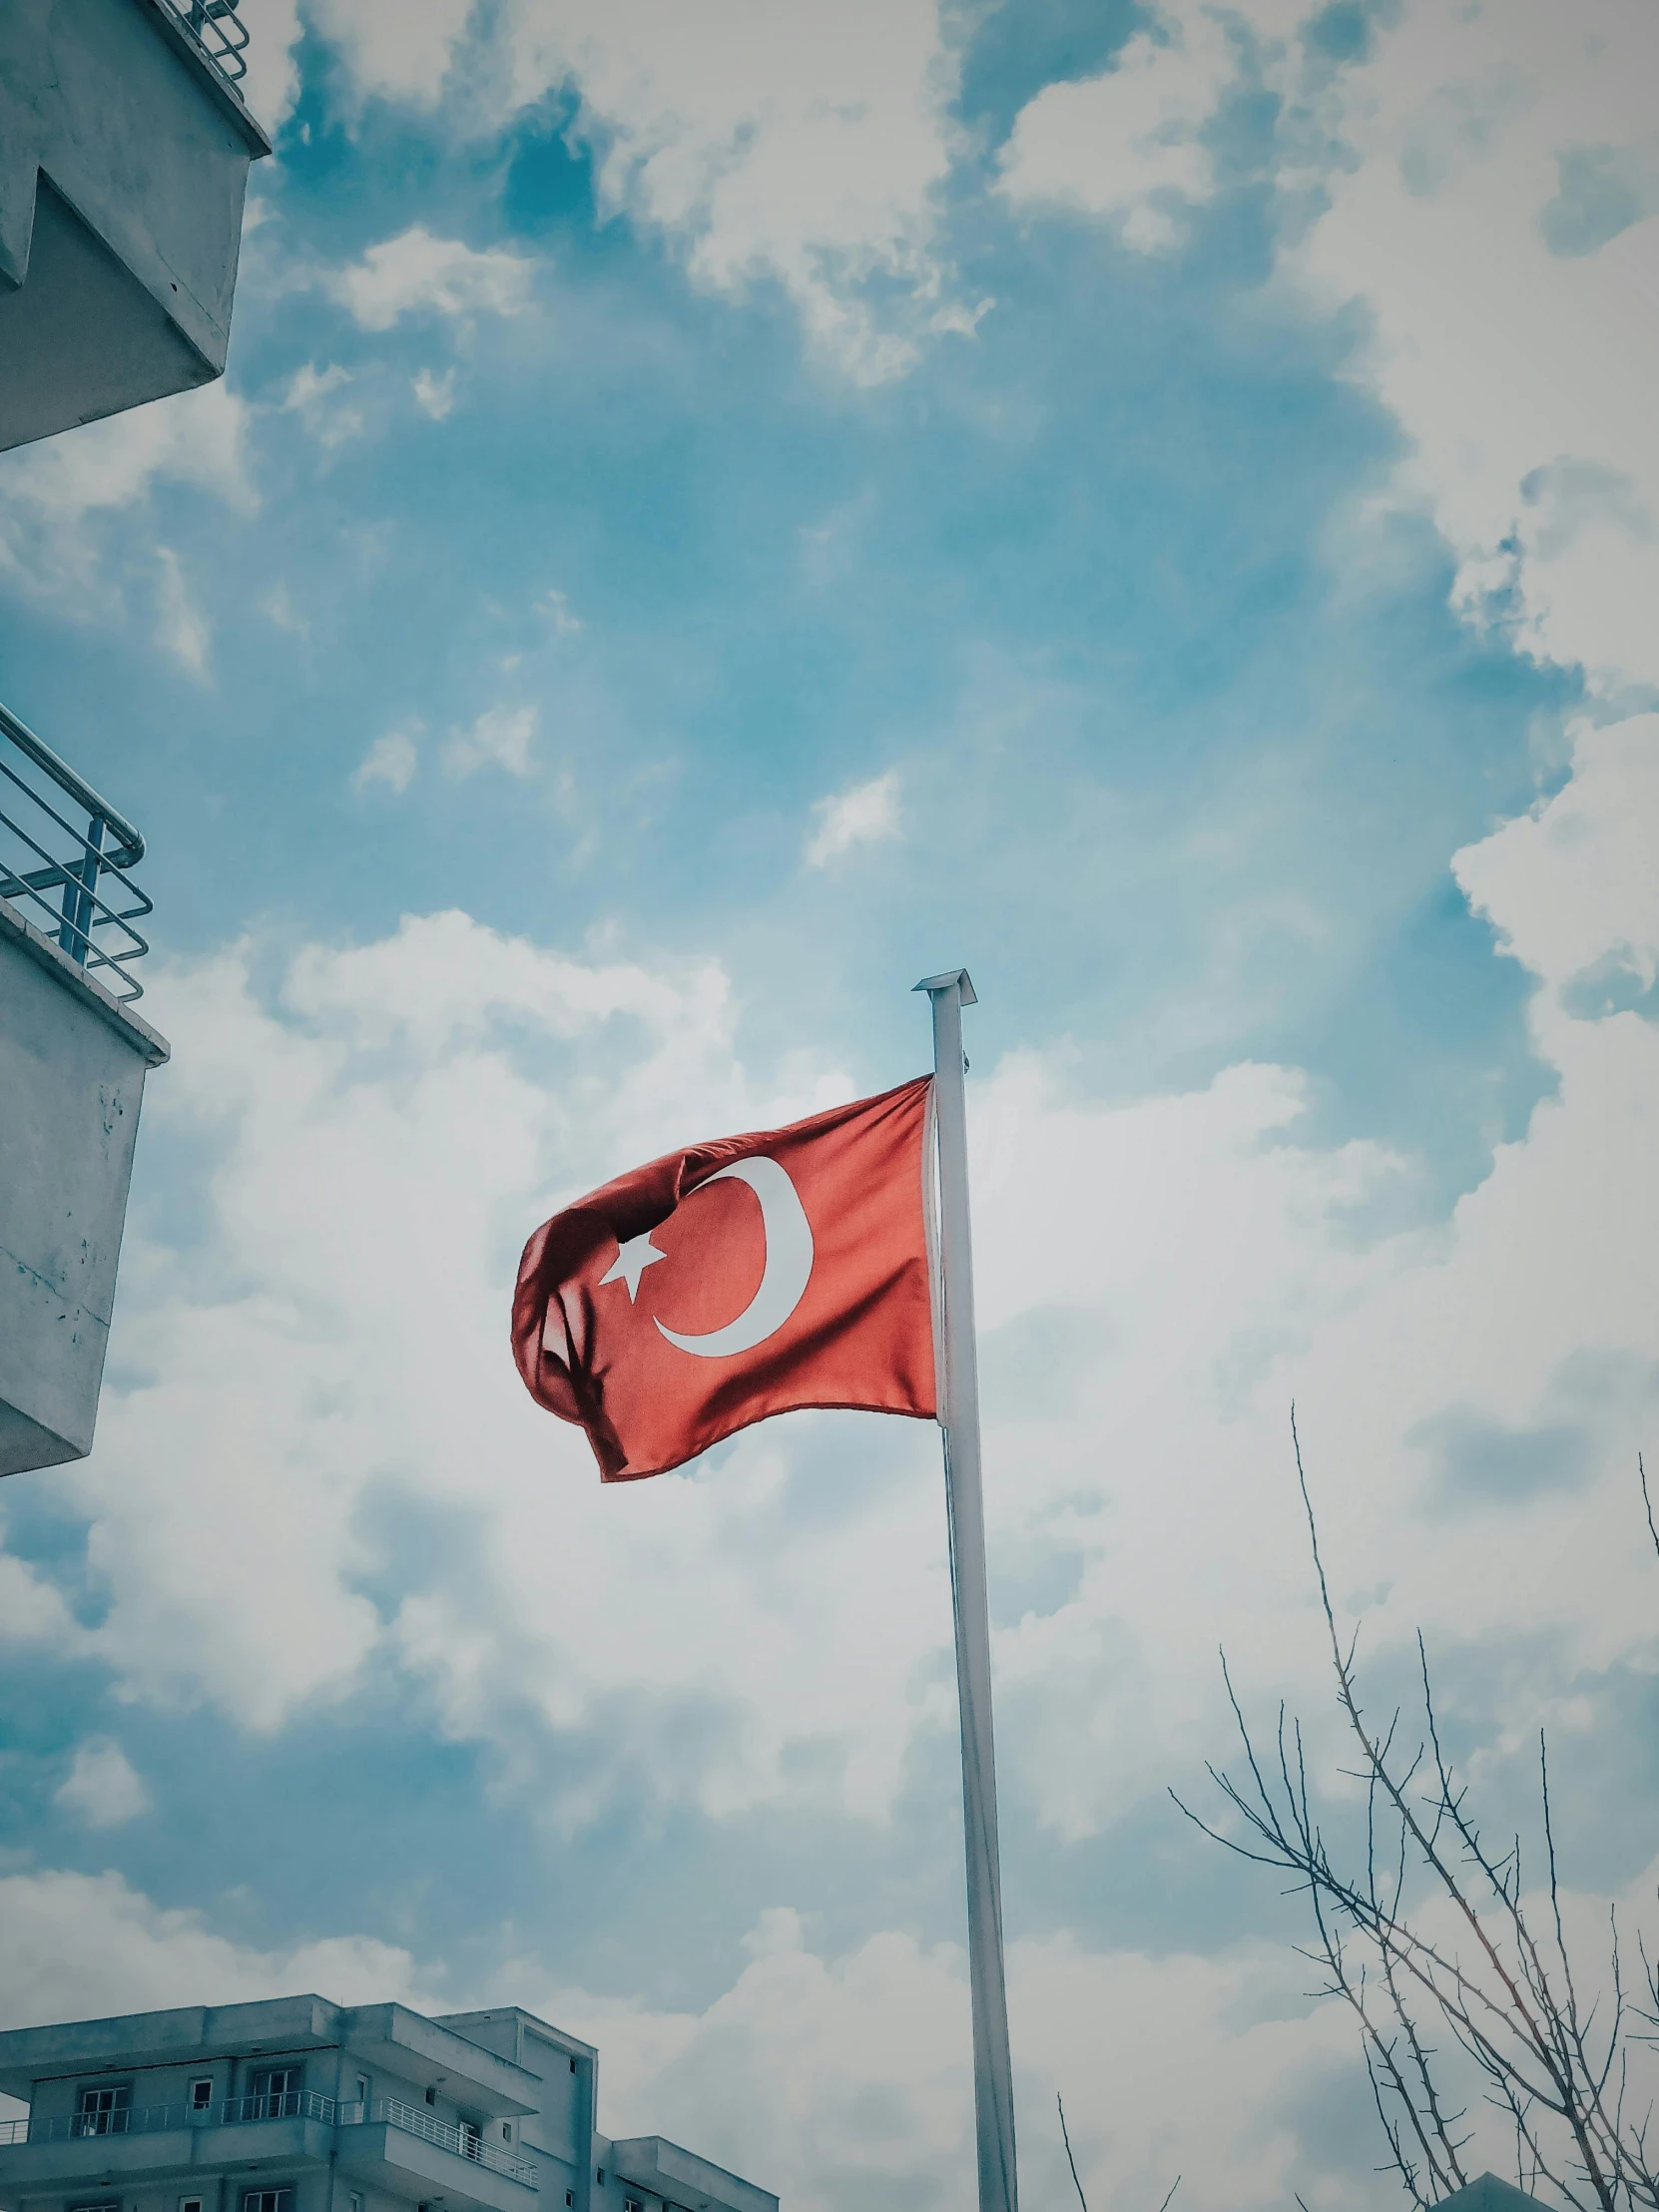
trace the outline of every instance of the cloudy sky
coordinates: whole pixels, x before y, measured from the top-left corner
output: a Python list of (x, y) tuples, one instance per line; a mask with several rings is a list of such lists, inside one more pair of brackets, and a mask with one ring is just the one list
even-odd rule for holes
[(601, 1493), (584, 1443), (529, 1402), (507, 1357), (507, 1299), (522, 1238), (554, 1205), (675, 1142), (769, 1124), (919, 1072), (929, 1049), (916, 976), (966, 962), (1006, 1897), (1024, 2191), (1033, 2208), (1067, 2201), (1052, 2099), (1063, 2091), (1091, 2203), (1153, 2212), (1177, 2172), (1188, 2212), (1391, 2204), (1352, 2038), (1292, 1951), (1296, 1909), (1186, 1828), (1167, 1800), (1230, 1747), (1217, 1644), (1256, 1712), (1292, 1699), (1328, 1758), (1330, 1687), (1289, 1457), (1294, 1397), (1339, 1599), (1384, 1684), (1423, 1627), (1455, 1744), (1500, 1821), (1521, 1804), (1539, 1722), (1557, 1747), (1568, 1877), (1585, 1898), (1652, 1901), (1659, 1802), (1659, 1577), (1635, 1491), (1636, 1450), (1659, 1447), (1659, 147), (1654, 0), (244, 0), (275, 157), (256, 173), (227, 381), (0, 459), (0, 654), (6, 700), (146, 829), (158, 942), (143, 1008), (176, 1046), (147, 1101), (101, 1429), (93, 1458), (0, 1489), (0, 2005), (6, 2024), (280, 1989), (534, 2007), (600, 2042), (602, 2124), (679, 2136), (817, 2212), (964, 2204), (972, 2156), (949, 1607), (936, 1437), (917, 1423), (804, 1414), (739, 1437), (681, 1475)]

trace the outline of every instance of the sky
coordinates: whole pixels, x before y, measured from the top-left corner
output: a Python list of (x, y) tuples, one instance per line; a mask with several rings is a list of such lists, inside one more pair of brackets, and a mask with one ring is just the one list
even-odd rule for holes
[(1293, 1399), (1337, 1602), (1385, 1701), (1423, 1630), (1451, 1743), (1497, 1822), (1528, 1819), (1536, 1730), (1549, 1730), (1571, 1900), (1651, 1914), (1659, 1864), (1659, 1581), (1635, 1467), (1659, 1442), (1659, 173), (1653, 0), (248, 0), (252, 102), (276, 144), (255, 172), (226, 380), (0, 458), (0, 673), (7, 702), (147, 832), (155, 943), (142, 1008), (175, 1048), (147, 1095), (98, 1439), (89, 1460), (0, 1485), (0, 2011), (5, 2025), (296, 1989), (449, 2008), (518, 2001), (600, 2044), (600, 2124), (681, 2139), (815, 2212), (965, 2204), (973, 2172), (959, 1795), (939, 1448), (925, 1424), (819, 1413), (765, 1423), (678, 1474), (602, 1492), (584, 1440), (528, 1400), (507, 1352), (509, 1296), (522, 1240), (557, 1205), (674, 1144), (774, 1124), (920, 1073), (930, 1048), (916, 977), (965, 962), (981, 1002), (965, 1017), (1010, 1994), (1025, 2201), (1067, 2203), (1058, 2091), (1091, 2205), (1204, 2212), (1369, 2212), (1394, 2201), (1355, 2042), (1301, 1957), (1298, 1905), (1181, 1821), (1233, 1746), (1218, 1646), (1252, 1715), (1305, 1714), (1334, 1823), (1352, 1812), (1290, 1443)]

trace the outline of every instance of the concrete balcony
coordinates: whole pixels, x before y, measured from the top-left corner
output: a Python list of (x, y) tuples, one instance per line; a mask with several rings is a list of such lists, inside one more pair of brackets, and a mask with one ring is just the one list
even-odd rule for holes
[(0, 2131), (0, 2187), (13, 2196), (150, 2185), (207, 2173), (279, 2169), (284, 2173), (326, 2164), (334, 2144), (333, 2101), (303, 2093), (283, 2096), (235, 2099), (195, 2112), (183, 2106), (155, 2107), (98, 2116), (110, 2125), (96, 2125), (81, 2116), (42, 2122), (19, 2121)]
[(537, 2193), (534, 2164), (484, 2140), (479, 2132), (440, 2121), (429, 2110), (388, 2098), (344, 2105), (310, 2091), (217, 2101), (199, 2109), (172, 2105), (0, 2123), (0, 2189), (13, 2197), (166, 2184), (212, 2173), (268, 2171), (289, 2174), (337, 2159), (339, 2167), (379, 2190), (425, 2202), (439, 2201), (451, 2212), (529, 2212)]
[(4, 0), (0, 8), (0, 450), (209, 381), (223, 373), (227, 356), (248, 173), (271, 144), (235, 89), (243, 34), (235, 0)]
[(0, 707), (0, 1475), (62, 1463), (90, 1451), (97, 1413), (145, 1076), (169, 1057), (169, 1045), (130, 1008), (141, 989), (130, 969), (148, 945), (133, 925), (150, 907), (127, 871), (144, 855), (143, 838), (8, 711)]
[(361, 2104), (341, 2106), (337, 2156), (340, 2170), (419, 2202), (441, 2202), (449, 2212), (526, 2212), (537, 2192), (535, 2165), (481, 2140), (477, 2134), (439, 2121), (428, 2111), (390, 2099), (376, 2099), (365, 2108)]

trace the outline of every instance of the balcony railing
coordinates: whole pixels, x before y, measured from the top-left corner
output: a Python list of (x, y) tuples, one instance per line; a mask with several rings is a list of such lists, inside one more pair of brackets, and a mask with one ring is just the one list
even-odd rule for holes
[(307, 2090), (217, 2100), (205, 2106), (177, 2104), (83, 2112), (51, 2118), (24, 2118), (0, 2124), (0, 2146), (53, 2142), (99, 2137), (155, 2134), (191, 2128), (241, 2124), (272, 2119), (302, 2117), (333, 2125), (340, 2109), (334, 2100)]
[(239, 13), (240, 0), (166, 0), (166, 5), (191, 33), (197, 43), (241, 98), (240, 81), (246, 74), (246, 55), (250, 34)]
[(484, 2140), (478, 2129), (441, 2121), (429, 2110), (387, 2098), (343, 2103), (307, 2090), (217, 2100), (205, 2106), (177, 2104), (87, 2112), (42, 2119), (23, 2118), (0, 2124), (0, 2147), (112, 2136), (136, 2136), (285, 2118), (307, 2118), (332, 2126), (386, 2124), (532, 2188), (536, 2186), (536, 2165)]
[(536, 2170), (533, 2162), (518, 2157), (484, 2140), (477, 2130), (440, 2121), (428, 2110), (393, 2099), (375, 2099), (368, 2103), (342, 2103), (339, 2108), (339, 2125), (374, 2123), (390, 2125), (528, 2186), (535, 2187)]
[(0, 893), (53, 938), (69, 957), (97, 976), (124, 1003), (143, 996), (132, 965), (149, 951), (149, 943), (132, 924), (153, 911), (153, 903), (126, 872), (144, 858), (144, 837), (4, 706), (0, 704)]

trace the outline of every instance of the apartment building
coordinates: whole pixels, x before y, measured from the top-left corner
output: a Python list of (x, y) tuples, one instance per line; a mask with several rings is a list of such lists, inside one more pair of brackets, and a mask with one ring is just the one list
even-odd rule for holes
[(27, 2115), (0, 2123), (0, 2212), (779, 2212), (777, 2196), (658, 2136), (611, 2141), (596, 2130), (597, 2052), (594, 2047), (514, 2006), (431, 2019), (395, 2003), (343, 2008), (314, 1994), (221, 2007), (194, 2007), (0, 2032), (0, 2093), (27, 2103)]

